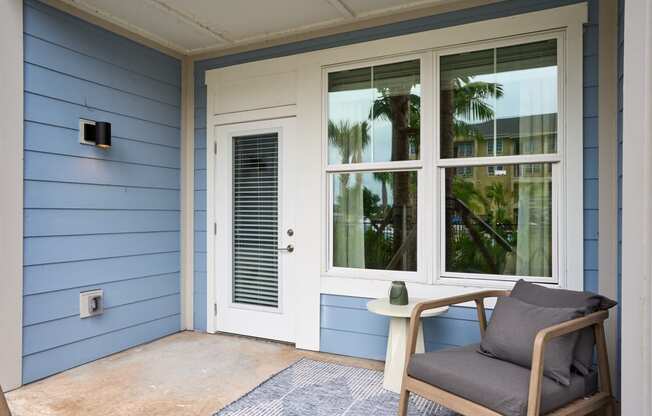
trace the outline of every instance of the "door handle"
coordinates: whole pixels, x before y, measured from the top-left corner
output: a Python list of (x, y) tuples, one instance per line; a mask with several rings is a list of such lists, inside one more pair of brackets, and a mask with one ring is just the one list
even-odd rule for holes
[(289, 244), (285, 247), (279, 247), (278, 246), (277, 251), (286, 251), (290, 253), (292, 253), (294, 250), (294, 246), (291, 244)]

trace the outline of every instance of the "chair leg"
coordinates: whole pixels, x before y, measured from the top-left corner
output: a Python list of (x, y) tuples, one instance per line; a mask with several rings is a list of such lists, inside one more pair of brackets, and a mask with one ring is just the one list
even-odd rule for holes
[(399, 410), (398, 415), (401, 416), (407, 416), (409, 397), (410, 392), (407, 389), (403, 388), (401, 390), (399, 405)]
[(0, 388), (0, 416), (11, 416), (11, 413), (6, 401), (1, 385)]

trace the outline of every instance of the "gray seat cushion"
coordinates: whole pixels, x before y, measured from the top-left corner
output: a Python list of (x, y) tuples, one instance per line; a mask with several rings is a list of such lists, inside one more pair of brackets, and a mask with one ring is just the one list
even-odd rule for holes
[[(516, 298), (524, 302), (543, 307), (584, 308), (586, 313), (591, 313), (600, 310), (605, 310), (609, 309), (617, 304), (616, 302), (603, 296), (590, 292), (585, 292), (557, 289), (552, 289), (521, 280), (519, 280), (514, 287), (510, 296)], [(573, 367), (582, 374), (588, 374), (592, 366), (593, 358), (594, 339), (593, 328), (586, 328), (580, 332), (579, 338), (575, 347), (573, 363)]]
[[(412, 377), (508, 416), (525, 416), (527, 411), (530, 370), (508, 362), (488, 357), (477, 352), (478, 344), (463, 347), (443, 350), (422, 354), (417, 354), (412, 357), (408, 369), (408, 374)], [(597, 381), (596, 374), (592, 372), (585, 376), (573, 373), (569, 387), (567, 387), (543, 376), (541, 407), (542, 413), (547, 413), (575, 400), (593, 393), (597, 390)]]

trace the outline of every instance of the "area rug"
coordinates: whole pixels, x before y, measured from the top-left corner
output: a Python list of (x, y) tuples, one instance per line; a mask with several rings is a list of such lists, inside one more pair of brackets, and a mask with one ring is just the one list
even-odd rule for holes
[[(243, 397), (218, 412), (213, 416), (396, 416), (398, 412), (399, 395), (382, 388), (383, 372), (305, 359), (302, 359), (269, 379)], [(445, 408), (411, 393), (408, 416), (452, 416), (456, 414)]]

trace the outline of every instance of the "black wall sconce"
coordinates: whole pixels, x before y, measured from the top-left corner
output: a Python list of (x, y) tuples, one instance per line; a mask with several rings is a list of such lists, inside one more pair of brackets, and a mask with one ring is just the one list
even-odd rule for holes
[(79, 138), (81, 144), (93, 145), (101, 148), (106, 149), (111, 147), (111, 124), (107, 122), (95, 121), (80, 119), (80, 128), (79, 132), (80, 136)]

